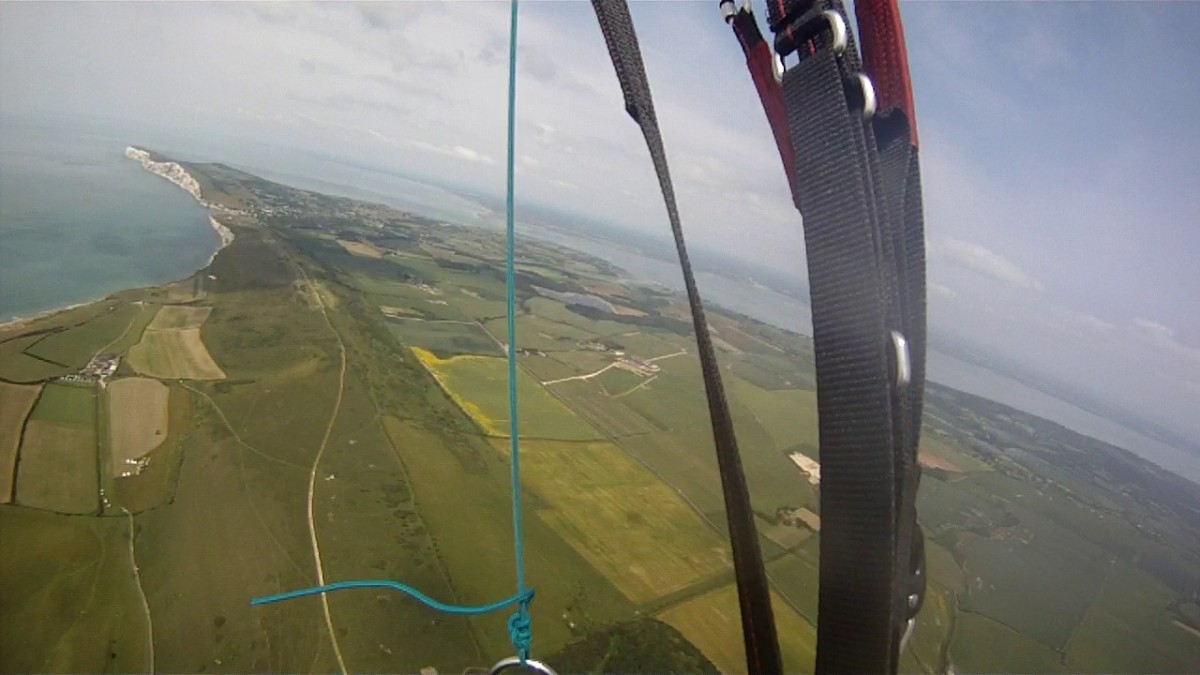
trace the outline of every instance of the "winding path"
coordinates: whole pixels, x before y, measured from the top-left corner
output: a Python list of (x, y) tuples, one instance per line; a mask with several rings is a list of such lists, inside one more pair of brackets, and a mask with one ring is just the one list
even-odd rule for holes
[(132, 570), (147, 622), (147, 645), (149, 666), (148, 672), (153, 673), (155, 669), (155, 660), (152, 616), (140, 577), (140, 571), (136, 562), (135, 551), (135, 525), (132, 513), (122, 505), (122, 509), (128, 517), (129, 529), (129, 553)]
[[(310, 473), (307, 502), (307, 519), (317, 576), (318, 585), (325, 585), (322, 560), (314, 520), (314, 499), (315, 485), (318, 468), (339, 413), (343, 397), (347, 364), (345, 345), (328, 315), (326, 307), (320, 292), (302, 266), (296, 265), (316, 299), (324, 319), (338, 343), (340, 362), (339, 383), (334, 407), (323, 438), (315, 456)], [(321, 599), (325, 621), (339, 667), (343, 674), (348, 672), (333, 625), (326, 592), (322, 594)]]

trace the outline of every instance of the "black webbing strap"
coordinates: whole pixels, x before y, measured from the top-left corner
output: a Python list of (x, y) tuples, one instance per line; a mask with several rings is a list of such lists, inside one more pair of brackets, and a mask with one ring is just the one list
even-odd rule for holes
[(685, 245), (671, 180), (651, 95), (637, 39), (625, 0), (592, 0), (624, 97), (626, 110), (642, 130), (659, 180), (682, 269), (698, 347), (722, 483), (743, 627), (748, 671), (752, 673), (781, 673), (782, 669), (767, 580), (745, 479), (729, 410), (704, 312)]
[[(924, 240), (918, 161), (907, 117), (900, 109), (882, 111), (865, 121), (863, 111), (866, 100), (857, 48), (848, 30), (845, 49), (835, 54), (830, 11), (846, 20), (840, 0), (767, 0), (777, 53), (800, 63), (786, 68), (782, 80), (795, 161), (794, 198), (803, 215), (811, 291), (819, 414), (822, 530), (821, 534), (817, 672), (895, 672), (905, 626), (920, 606), (924, 593), (923, 542), (915, 517), (915, 499), (919, 473), (916, 458), (921, 416), (925, 350)], [(902, 365), (910, 371), (906, 384), (901, 375)]]

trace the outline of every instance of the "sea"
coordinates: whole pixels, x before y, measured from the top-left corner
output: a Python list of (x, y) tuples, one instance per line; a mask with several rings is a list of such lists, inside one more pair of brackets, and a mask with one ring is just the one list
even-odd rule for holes
[[(142, 141), (127, 134), (90, 129), (65, 132), (61, 125), (0, 120), (0, 322), (87, 301), (124, 289), (184, 278), (205, 264), (220, 243), (206, 212), (190, 195), (124, 157), (124, 147)], [(495, 229), (503, 228), (503, 214), (450, 189), (412, 178), (288, 150), (239, 148), (229, 153), (193, 145), (182, 156), (201, 161), (220, 161), (271, 180), (332, 195), (375, 201), (450, 222)], [(1077, 432), (1117, 445), (1200, 484), (1200, 458), (988, 369), (936, 351), (929, 352), (928, 369), (930, 380), (1044, 417)], [(714, 304), (789, 330), (811, 335), (811, 314), (805, 302), (754, 283), (700, 270), (696, 279), (706, 304)], [(595, 255), (623, 270), (626, 282), (655, 284), (682, 291), (684, 282), (676, 262), (641, 254), (612, 240), (518, 220), (516, 233)], [(151, 145), (152, 149), (170, 153), (169, 147)]]
[(91, 130), (65, 129), (60, 125), (0, 118), (0, 323), (96, 299), (123, 289), (157, 284), (185, 277), (204, 265), (219, 245), (219, 237), (209, 224), (208, 211), (175, 185), (150, 174), (122, 154), (130, 139)]

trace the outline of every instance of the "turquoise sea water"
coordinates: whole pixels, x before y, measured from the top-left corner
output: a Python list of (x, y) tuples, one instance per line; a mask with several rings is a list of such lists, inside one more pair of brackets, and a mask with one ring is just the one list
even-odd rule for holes
[(220, 243), (209, 223), (207, 210), (181, 189), (141, 168), (139, 164), (124, 157), (124, 148), (136, 139), (53, 124), (0, 118), (0, 322), (95, 299), (123, 289), (161, 283), (187, 276), (205, 264)]

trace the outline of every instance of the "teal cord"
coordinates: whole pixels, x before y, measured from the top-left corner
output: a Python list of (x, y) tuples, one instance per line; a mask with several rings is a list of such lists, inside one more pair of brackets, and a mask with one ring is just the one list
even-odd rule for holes
[(523, 539), (518, 422), (515, 289), (514, 201), (515, 189), (515, 131), (518, 0), (511, 0), (510, 56), (509, 61), (506, 221), (507, 244), (506, 255), (508, 363), (513, 520), (517, 591), (513, 596), (487, 605), (471, 606), (451, 605), (440, 602), (407, 585), (392, 580), (362, 580), (338, 582), (326, 585), (253, 598), (250, 605), (261, 605), (333, 591), (358, 588), (390, 588), (404, 593), (440, 612), (457, 615), (482, 615), (515, 604), (517, 609), (508, 620), (510, 639), (523, 665), (528, 658), (532, 641), (532, 628), (529, 606), (534, 596), (534, 590), (526, 586)]
[(487, 605), (473, 606), (450, 605), (436, 600), (410, 586), (391, 580), (352, 580), (332, 583), (324, 586), (308, 588), (253, 598), (250, 603), (253, 607), (333, 591), (361, 588), (389, 588), (406, 594), (431, 608), (444, 613), (456, 615), (476, 615), (485, 614), (515, 604), (531, 600), (533, 596), (532, 590)]
[[(509, 397), (510, 446), (515, 565), (518, 597), (526, 593), (522, 520), (517, 383), (516, 315), (515, 298), (515, 136), (518, 0), (511, 0), (507, 144), (506, 237), (507, 352)], [(517, 611), (509, 619), (510, 635), (523, 665), (528, 657), (532, 640), (532, 627), (528, 610), (529, 598), (519, 603)]]

